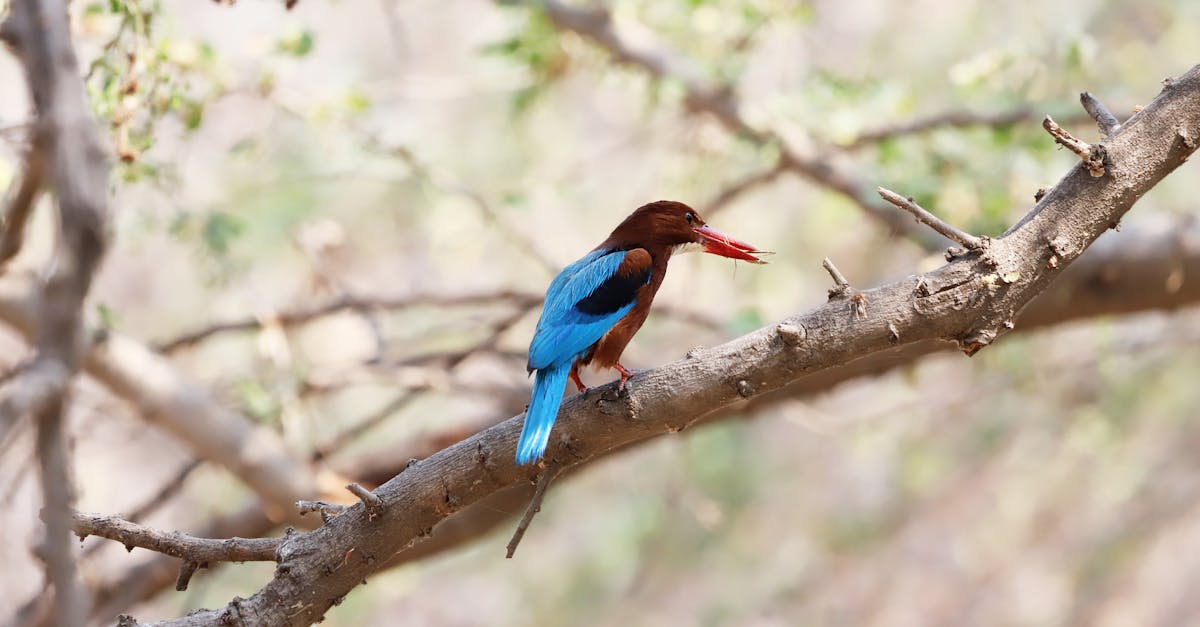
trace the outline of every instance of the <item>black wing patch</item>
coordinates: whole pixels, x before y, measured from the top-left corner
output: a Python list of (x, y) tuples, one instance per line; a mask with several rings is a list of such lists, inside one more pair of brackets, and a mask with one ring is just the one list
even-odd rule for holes
[(649, 283), (651, 276), (650, 256), (640, 249), (628, 253), (626, 258), (613, 275), (598, 285), (589, 295), (578, 302), (574, 308), (582, 313), (593, 315), (603, 315), (612, 313), (634, 301), (639, 288)]

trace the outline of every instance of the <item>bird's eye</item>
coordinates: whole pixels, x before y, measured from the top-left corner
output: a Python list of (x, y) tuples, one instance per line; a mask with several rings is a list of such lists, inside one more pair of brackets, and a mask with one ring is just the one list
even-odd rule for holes
[(695, 221), (695, 214), (692, 212), (688, 212), (685, 214), (685, 218), (689, 224), (693, 224)]

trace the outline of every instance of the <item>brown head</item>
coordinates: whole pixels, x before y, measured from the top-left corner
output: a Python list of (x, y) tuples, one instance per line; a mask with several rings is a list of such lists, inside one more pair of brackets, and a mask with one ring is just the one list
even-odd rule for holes
[(682, 202), (661, 200), (639, 207), (618, 226), (599, 248), (646, 248), (653, 256), (666, 255), (676, 252), (689, 252), (697, 250), (726, 257), (760, 264), (767, 263), (754, 255), (760, 252), (753, 246), (724, 234), (707, 225), (695, 210)]

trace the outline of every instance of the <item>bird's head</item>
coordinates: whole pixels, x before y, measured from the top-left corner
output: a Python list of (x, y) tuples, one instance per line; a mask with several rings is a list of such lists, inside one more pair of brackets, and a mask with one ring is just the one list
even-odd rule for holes
[(674, 201), (657, 201), (642, 206), (636, 210), (613, 231), (606, 244), (617, 246), (637, 245), (663, 248), (673, 253), (699, 251), (758, 264), (768, 263), (755, 255), (764, 253), (753, 246), (722, 233), (708, 225), (695, 210), (683, 203)]

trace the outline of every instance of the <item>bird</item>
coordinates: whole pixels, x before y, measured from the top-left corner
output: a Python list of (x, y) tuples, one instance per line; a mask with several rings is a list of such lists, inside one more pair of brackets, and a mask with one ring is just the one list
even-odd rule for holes
[(695, 210), (682, 202), (662, 200), (639, 206), (597, 247), (561, 271), (552, 281), (546, 292), (543, 308), (529, 348), (527, 370), (535, 378), (516, 452), (517, 465), (528, 465), (542, 459), (569, 378), (581, 393), (588, 391), (579, 376), (580, 367), (614, 368), (619, 374), (618, 392), (623, 392), (632, 373), (619, 362), (622, 352), (646, 319), (653, 300), (664, 279), (669, 260), (675, 254), (699, 251), (756, 264), (767, 263), (755, 255), (766, 253), (710, 227)]

